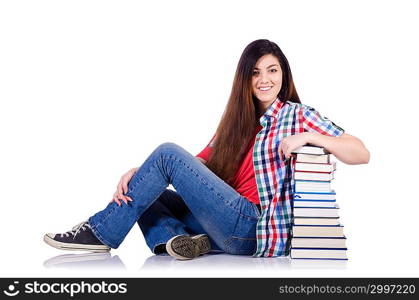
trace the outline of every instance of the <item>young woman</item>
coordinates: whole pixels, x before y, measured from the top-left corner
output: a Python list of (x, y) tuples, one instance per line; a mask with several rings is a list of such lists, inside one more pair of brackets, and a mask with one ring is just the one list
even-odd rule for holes
[[(165, 143), (157, 147), (140, 167), (132, 169), (122, 176), (112, 200), (105, 209), (95, 214), (66, 233), (45, 235), (44, 239), (47, 244), (60, 249), (71, 250), (108, 251), (112, 248), (118, 248), (134, 224), (138, 223), (152, 252), (156, 254), (167, 253), (177, 259), (191, 259), (216, 249), (230, 254), (251, 255), (258, 257), (271, 257), (288, 255), (292, 214), (293, 172), (294, 160), (290, 152), (307, 143), (325, 148), (343, 162), (350, 164), (361, 164), (369, 162), (369, 152), (358, 138), (345, 133), (342, 129), (310, 107), (301, 104), (295, 88), (287, 59), (276, 44), (267, 40), (257, 40), (246, 46), (238, 64), (229, 101), (213, 138), (206, 148), (195, 157), (176, 144)], [(166, 189), (170, 183), (176, 191)]]

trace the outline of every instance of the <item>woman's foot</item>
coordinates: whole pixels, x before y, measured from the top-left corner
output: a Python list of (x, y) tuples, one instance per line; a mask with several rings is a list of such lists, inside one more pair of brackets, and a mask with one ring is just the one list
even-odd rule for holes
[(179, 235), (174, 237), (169, 240), (166, 245), (166, 250), (168, 254), (175, 258), (179, 260), (187, 260), (195, 258), (203, 254), (210, 252), (211, 250), (210, 242), (208, 236), (203, 234), (193, 236)]
[(110, 247), (104, 244), (96, 238), (91, 229), (90, 224), (86, 221), (84, 221), (72, 228), (72, 230), (65, 233), (58, 234), (48, 233), (44, 236), (44, 241), (49, 245), (58, 249), (64, 250), (81, 251), (102, 252), (106, 252), (110, 251)]

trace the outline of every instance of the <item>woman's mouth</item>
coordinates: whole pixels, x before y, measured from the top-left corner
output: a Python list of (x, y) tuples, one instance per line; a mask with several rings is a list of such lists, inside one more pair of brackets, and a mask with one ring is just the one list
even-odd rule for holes
[(273, 87), (271, 86), (267, 86), (265, 87), (259, 87), (258, 89), (263, 92), (268, 91)]

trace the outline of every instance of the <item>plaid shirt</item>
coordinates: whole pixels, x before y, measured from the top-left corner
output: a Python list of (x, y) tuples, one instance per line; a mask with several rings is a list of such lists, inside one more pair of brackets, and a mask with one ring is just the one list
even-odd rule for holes
[(261, 215), (257, 224), (257, 249), (253, 257), (266, 257), (285, 256), (289, 254), (290, 233), (292, 221), (292, 203), (294, 183), (293, 174), (295, 162), (294, 158), (285, 161), (280, 157), (278, 149), (281, 140), (285, 137), (304, 132), (315, 132), (330, 136), (339, 136), (345, 131), (321, 115), (314, 109), (306, 105), (290, 102), (282, 102), (277, 98), (260, 119), (263, 129), (257, 134), (253, 150), (253, 158), (255, 174), (261, 208)]

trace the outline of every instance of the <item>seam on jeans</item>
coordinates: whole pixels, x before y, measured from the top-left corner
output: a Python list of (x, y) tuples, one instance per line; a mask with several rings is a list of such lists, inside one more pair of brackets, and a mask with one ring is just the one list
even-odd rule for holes
[[(147, 172), (147, 173), (143, 175), (143, 176), (139, 178), (132, 184), (131, 188), (128, 189), (127, 194), (133, 192), (140, 182), (144, 180), (144, 178), (150, 174), (152, 169), (155, 168), (156, 168), (156, 162), (153, 162), (151, 166)], [(135, 174), (134, 175), (135, 177)]]
[(99, 224), (100, 225), (103, 223), (109, 218), (110, 214), (114, 212), (115, 211), (115, 207), (116, 206), (112, 207), (102, 219), (98, 222), (97, 221), (96, 228)]
[[(217, 196), (227, 205), (237, 212), (240, 216), (249, 220), (257, 220), (260, 218), (258, 217), (254, 217), (247, 215), (245, 215), (240, 212), (236, 209), (232, 207), (232, 204), (226, 201), (224, 197), (219, 193), (215, 192), (215, 189), (211, 186), (205, 181), (203, 176), (200, 176), (200, 175), (196, 170), (192, 168), (188, 165), (182, 160), (176, 158), (171, 155), (167, 158), (177, 161), (181, 163), (188, 169), (197, 177), (201, 180), (202, 183), (209, 188), (211, 192)], [(239, 197), (243, 197), (240, 195), (239, 193)]]
[[(167, 158), (181, 163), (188, 169), (197, 177), (200, 179), (200, 180), (209, 190), (226, 204), (239, 214), (239, 216), (240, 216), (249, 220), (257, 220), (260, 218), (258, 217), (254, 217), (247, 215), (245, 215), (240, 212), (234, 208), (233, 208), (231, 203), (227, 202), (223, 196), (219, 193), (215, 192), (215, 191), (214, 187), (210, 186), (207, 181), (205, 181), (203, 176), (199, 176), (201, 175), (194, 169), (190, 167), (192, 166), (186, 164), (183, 160), (179, 159), (172, 154), (170, 154)], [(136, 180), (132, 186), (128, 191), (127, 193), (131, 193), (145, 177), (148, 176), (153, 168), (157, 168), (157, 160), (155, 160), (149, 169), (146, 174)], [(241, 197), (240, 193), (238, 197)], [(213, 174), (216, 176), (218, 175)], [(220, 180), (222, 180), (221, 177)], [(168, 183), (171, 184), (171, 182)]]
[(173, 230), (173, 228), (169, 226), (166, 225), (166, 224), (162, 225), (168, 230), (169, 234), (176, 235), (178, 234)]
[[(231, 254), (246, 255), (250, 255), (255, 252), (257, 248), (257, 244), (256, 239), (237, 238), (238, 237), (232, 236), (231, 237), (225, 240), (224, 240), (225, 252)], [(241, 242), (248, 241), (253, 242), (254, 240), (254, 245), (252, 249), (246, 253), (243, 252), (244, 249), (240, 248), (233, 248), (232, 243), (234, 240), (239, 241), (243, 241)]]
[(97, 229), (97, 225), (93, 226), (91, 228), (96, 237), (104, 244), (114, 249), (118, 248), (117, 247), (115, 244), (110, 242), (103, 238), (103, 237), (99, 232)]
[(255, 238), (246, 238), (234, 236), (231, 236), (231, 239), (243, 240), (247, 240), (252, 241), (256, 240), (256, 236)]

